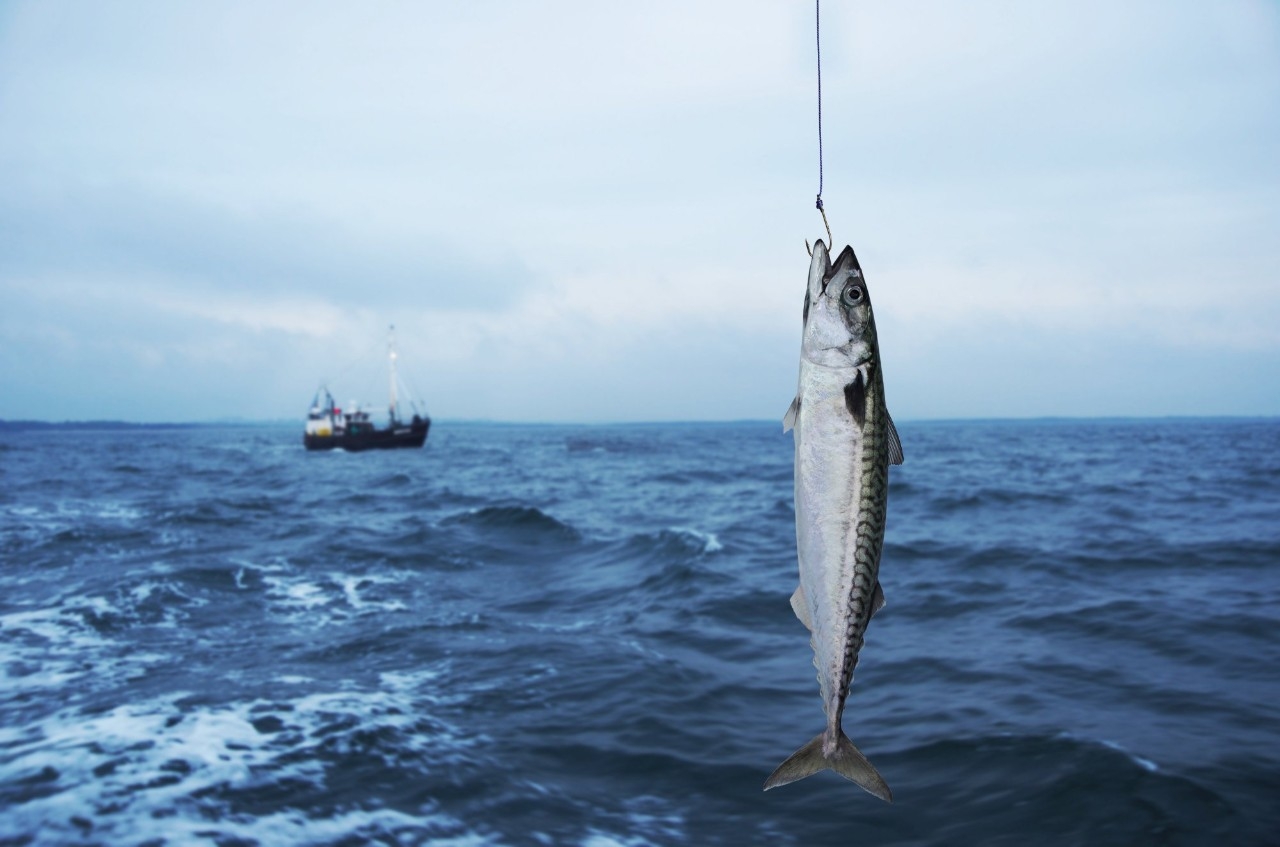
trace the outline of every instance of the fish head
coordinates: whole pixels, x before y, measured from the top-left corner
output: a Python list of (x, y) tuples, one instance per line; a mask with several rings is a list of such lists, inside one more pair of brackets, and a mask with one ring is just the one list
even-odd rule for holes
[(833, 264), (824, 242), (818, 240), (813, 251), (803, 314), (804, 322), (802, 357), (813, 364), (828, 367), (861, 367), (872, 359), (875, 343), (875, 326), (869, 294), (860, 266), (851, 246), (846, 246)]

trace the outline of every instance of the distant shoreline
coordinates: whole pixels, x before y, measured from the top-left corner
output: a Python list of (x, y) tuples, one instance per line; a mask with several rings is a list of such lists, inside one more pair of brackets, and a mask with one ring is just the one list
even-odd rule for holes
[(173, 422), (158, 422), (154, 423), (107, 420), (69, 421), (56, 422), (32, 420), (0, 420), (0, 432), (63, 430), (68, 431), (109, 430), (180, 430), (218, 427), (259, 426), (278, 425), (282, 422), (272, 421), (255, 422), (245, 421), (223, 422), (218, 421), (177, 423)]

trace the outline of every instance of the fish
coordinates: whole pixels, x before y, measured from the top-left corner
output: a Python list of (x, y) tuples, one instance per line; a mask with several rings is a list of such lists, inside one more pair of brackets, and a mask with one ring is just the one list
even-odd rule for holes
[(784, 431), (793, 431), (796, 529), (799, 585), (790, 599), (793, 612), (809, 630), (826, 722), (825, 730), (781, 763), (763, 785), (766, 791), (829, 769), (889, 803), (893, 797), (885, 780), (842, 730), (846, 703), (869, 621), (885, 603), (878, 572), (886, 524), (889, 465), (903, 463), (901, 442), (886, 405), (878, 339), (870, 297), (860, 265), (851, 246), (846, 246), (833, 264), (825, 244), (819, 239), (812, 250), (803, 314), (803, 328), (797, 395), (783, 418)]

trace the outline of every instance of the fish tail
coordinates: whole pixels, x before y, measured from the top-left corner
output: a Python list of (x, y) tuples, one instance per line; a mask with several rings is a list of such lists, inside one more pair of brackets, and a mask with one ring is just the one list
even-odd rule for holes
[(836, 745), (830, 753), (824, 752), (827, 733), (820, 734), (789, 757), (773, 772), (764, 785), (764, 791), (802, 779), (820, 771), (829, 769), (852, 781), (868, 792), (887, 802), (892, 802), (891, 790), (875, 768), (842, 731), (836, 730), (838, 737)]

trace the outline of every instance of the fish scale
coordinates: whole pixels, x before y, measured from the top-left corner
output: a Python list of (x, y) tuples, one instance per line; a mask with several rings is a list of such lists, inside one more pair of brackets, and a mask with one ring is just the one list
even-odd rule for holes
[(842, 727), (845, 705), (868, 624), (884, 601), (878, 575), (887, 511), (888, 465), (902, 462), (901, 446), (885, 404), (877, 336), (867, 288), (853, 250), (847, 246), (833, 265), (823, 242), (819, 241), (813, 252), (802, 318), (804, 326), (798, 392), (784, 419), (784, 429), (794, 430), (796, 522), (800, 583), (792, 597), (792, 609), (808, 629), (827, 723), (825, 730), (781, 764), (765, 783), (766, 791), (830, 768), (885, 801), (892, 798), (887, 784), (844, 733)]

